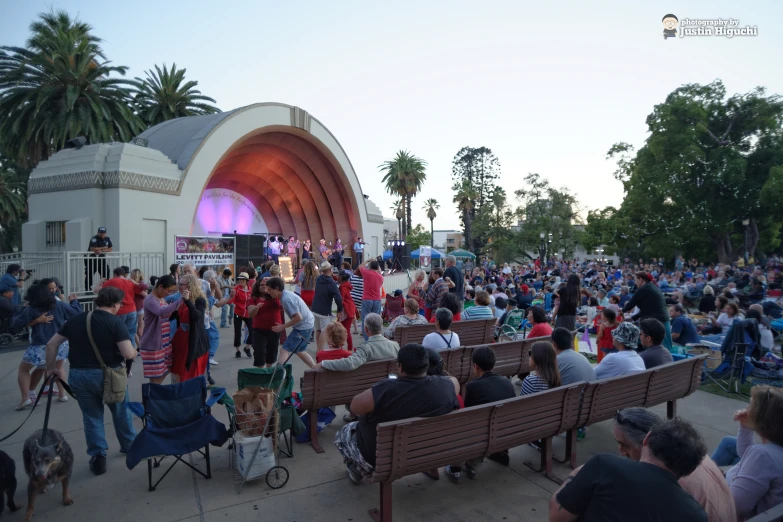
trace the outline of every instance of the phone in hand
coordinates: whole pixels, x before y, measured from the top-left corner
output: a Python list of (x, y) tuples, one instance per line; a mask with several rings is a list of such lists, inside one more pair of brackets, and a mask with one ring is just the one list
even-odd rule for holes
[(395, 374), (390, 373), (389, 375), (388, 373), (388, 378), (391, 379), (396, 379), (399, 377)]

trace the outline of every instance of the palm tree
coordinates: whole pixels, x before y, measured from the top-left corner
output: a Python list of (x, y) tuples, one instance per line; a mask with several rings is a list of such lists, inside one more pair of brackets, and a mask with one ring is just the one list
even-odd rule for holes
[(471, 231), (472, 223), (471, 212), (474, 207), (474, 203), (479, 195), (468, 180), (463, 181), (453, 199), (454, 202), (462, 213), (462, 217), (464, 228), (464, 237), (467, 250), (473, 250), (472, 237)]
[(89, 142), (127, 141), (143, 129), (140, 119), (131, 110), (131, 89), (135, 83), (112, 75), (125, 75), (128, 67), (111, 65), (106, 59), (100, 46), (100, 39), (90, 34), (91, 26), (72, 19), (65, 11), (40, 14), (40, 19), (29, 26), (32, 34), (24, 47), (0, 46), (0, 134), (4, 150), (23, 167), (31, 167), (65, 146), (66, 141), (79, 136), (85, 136)]
[(431, 248), (434, 248), (434, 220), (437, 216), (436, 209), (439, 209), (439, 204), (436, 199), (430, 197), (425, 203), (423, 208), (427, 211), (427, 216), (431, 222)]
[(24, 185), (19, 181), (17, 176), (14, 172), (3, 167), (0, 167), (0, 221), (5, 225), (21, 217), (25, 210), (26, 204)]
[(221, 111), (217, 107), (203, 102), (215, 103), (214, 99), (201, 94), (202, 93), (194, 88), (198, 85), (197, 81), (185, 81), (186, 69), (177, 69), (175, 63), (168, 70), (164, 64), (162, 69), (155, 64), (155, 71), (146, 71), (146, 79), (136, 78), (138, 90), (135, 100), (141, 117), (147, 125), (152, 126), (171, 119), (187, 116), (213, 114)]
[(426, 162), (407, 151), (401, 149), (393, 160), (386, 161), (378, 168), (385, 174), (382, 180), (386, 185), (387, 192), (393, 195), (398, 195), (402, 198), (405, 212), (405, 220), (404, 229), (406, 234), (412, 231), (411, 218), (412, 211), (411, 206), (412, 197), (418, 193), (426, 177)]
[(491, 196), (491, 199), (496, 212), (497, 227), (499, 227), (501, 223), (501, 214), (506, 204), (507, 196), (505, 191), (501, 186), (496, 186)]
[(403, 237), (401, 220), (403, 219), (404, 215), (403, 199), (399, 198), (393, 202), (391, 209), (398, 221), (398, 230), (397, 239), (401, 239)]

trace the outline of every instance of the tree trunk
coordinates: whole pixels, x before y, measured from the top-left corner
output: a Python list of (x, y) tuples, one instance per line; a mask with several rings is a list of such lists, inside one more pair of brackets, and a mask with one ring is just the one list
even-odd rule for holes
[(431, 219), (431, 249), (434, 249), (434, 221), (435, 220)]
[(730, 239), (728, 234), (724, 234), (716, 237), (716, 245), (718, 262), (722, 264), (730, 264), (734, 261), (733, 254)]
[(755, 251), (758, 245), (759, 239), (759, 235), (757, 223), (755, 219), (751, 219), (750, 221), (748, 233), (748, 249), (750, 257), (755, 257)]
[(412, 195), (407, 193), (405, 197), (406, 199), (406, 236), (412, 232), (412, 227), (411, 223), (412, 215), (412, 210), (411, 206), (412, 202)]
[(473, 251), (472, 246), (471, 216), (469, 211), (465, 211), (464, 216), (464, 226), (465, 236), (464, 234), (465, 245), (468, 250)]

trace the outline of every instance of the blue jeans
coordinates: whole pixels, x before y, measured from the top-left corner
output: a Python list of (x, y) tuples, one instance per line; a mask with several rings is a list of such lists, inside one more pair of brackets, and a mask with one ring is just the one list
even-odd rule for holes
[(368, 337), (364, 329), (364, 322), (365, 318), (368, 314), (372, 313), (381, 314), (381, 300), (363, 300), (361, 308), (362, 334), (365, 341), (367, 341)]
[[(82, 413), (88, 456), (106, 455), (108, 448), (104, 429), (103, 374), (102, 369), (70, 368), (68, 381), (77, 400)], [(128, 391), (126, 390), (125, 400), (121, 403), (106, 405), (111, 412), (115, 433), (119, 442), (121, 452), (127, 452), (136, 435), (136, 431), (132, 423), (131, 410), (127, 407), (128, 399)]]
[(725, 436), (721, 441), (711, 457), (717, 466), (732, 466), (737, 464), (741, 460), (737, 453), (737, 438), (733, 436)]
[(135, 341), (135, 335), (137, 331), (138, 321), (138, 317), (135, 311), (118, 317), (123, 319), (125, 323), (131, 343), (135, 349), (137, 347)]
[(229, 320), (233, 323), (234, 309), (234, 304), (229, 304), (221, 307), (220, 328), (225, 328), (229, 326)]

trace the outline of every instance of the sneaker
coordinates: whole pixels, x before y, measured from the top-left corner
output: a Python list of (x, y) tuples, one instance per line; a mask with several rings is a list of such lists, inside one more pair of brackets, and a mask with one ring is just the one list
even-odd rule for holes
[(450, 481), (455, 484), (459, 484), (461, 480), (461, 471), (453, 471), (450, 465), (445, 466), (445, 472)]
[(241, 357), (242, 357), (240, 352), (238, 350), (235, 354), (235, 358), (237, 359), (241, 359)]
[(25, 409), (25, 408), (34, 404), (34, 400), (32, 400), (28, 398), (27, 400), (15, 407), (15, 411), (19, 411)]
[(472, 468), (466, 463), (465, 468), (465, 472), (467, 476), (470, 480), (475, 480), (477, 476), (477, 470)]
[(66, 395), (64, 395), (57, 398), (58, 402), (67, 402), (69, 399), (70, 398)]
[(251, 352), (250, 348), (246, 346), (244, 349), (244, 351), (248, 358), (252, 358), (253, 357)]
[(106, 457), (102, 455), (92, 456), (89, 462), (89, 466), (91, 471), (96, 475), (103, 475), (106, 471)]
[(349, 478), (353, 483), (358, 485), (362, 483), (362, 475), (351, 462), (345, 462), (345, 468), (348, 474)]
[(29, 392), (28, 397), (28, 398), (33, 404), (37, 400), (37, 396), (35, 392)]
[(209, 364), (212, 365), (216, 365), (220, 364), (213, 358), (210, 358), (209, 360)]
[(215, 385), (215, 381), (210, 375), (207, 379), (208, 383), (211, 385)]

